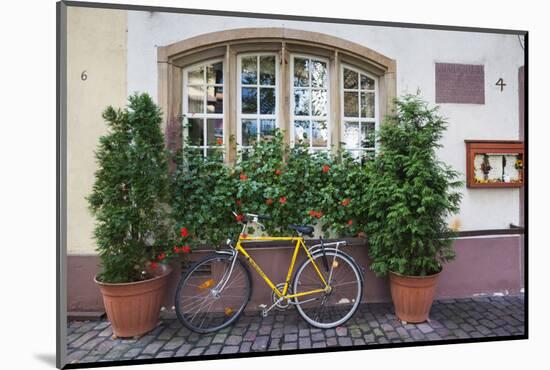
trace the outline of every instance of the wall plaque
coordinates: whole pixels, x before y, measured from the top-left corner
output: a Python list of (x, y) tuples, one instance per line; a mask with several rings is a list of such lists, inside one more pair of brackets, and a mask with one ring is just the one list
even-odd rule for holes
[(484, 65), (478, 65), (458, 64), (446, 63), (435, 63), (436, 90), (436, 103), (451, 103), (474, 104), (485, 104), (484, 91)]

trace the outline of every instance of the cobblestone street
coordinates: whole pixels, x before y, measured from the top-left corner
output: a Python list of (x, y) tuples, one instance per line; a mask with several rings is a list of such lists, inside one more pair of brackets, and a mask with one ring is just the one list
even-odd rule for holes
[(182, 326), (172, 312), (162, 312), (160, 325), (153, 331), (139, 338), (129, 339), (113, 339), (109, 321), (69, 322), (68, 327), (68, 352), (67, 363), (75, 363), (189, 356), (202, 356), (251, 352), (288, 350), (410, 342), (520, 335), (524, 335), (524, 296), (514, 296), (435, 301), (431, 311), (430, 322), (419, 324), (403, 324), (394, 316), (392, 304), (383, 303), (362, 305), (353, 317), (343, 326), (327, 330), (316, 329), (308, 325), (293, 309), (283, 312), (275, 312), (266, 318), (261, 318), (259, 314), (252, 312), (242, 315), (235, 324), (216, 333), (201, 335), (192, 332)]

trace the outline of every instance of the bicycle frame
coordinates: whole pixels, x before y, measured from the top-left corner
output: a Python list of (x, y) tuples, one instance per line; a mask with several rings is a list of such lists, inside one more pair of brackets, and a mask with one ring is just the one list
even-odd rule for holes
[[(271, 289), (279, 298), (290, 299), (322, 292), (326, 292), (329, 290), (329, 286), (312, 257), (302, 237), (272, 237), (268, 236), (264, 237), (249, 237), (243, 238), (241, 234), (235, 248), (236, 253), (234, 258), (237, 258), (238, 253), (241, 253)], [(296, 242), (290, 264), (282, 291), (278, 289), (272, 281), (263, 271), (246, 250), (243, 246), (243, 242), (254, 241), (294, 241)], [(300, 247), (303, 248), (311, 262), (317, 274), (324, 285), (324, 288), (315, 289), (310, 291), (292, 294), (287, 294), (289, 289), (290, 282)]]

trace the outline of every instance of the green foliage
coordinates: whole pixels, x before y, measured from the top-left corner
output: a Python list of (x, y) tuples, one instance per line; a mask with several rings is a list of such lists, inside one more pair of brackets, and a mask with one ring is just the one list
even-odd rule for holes
[[(356, 235), (364, 223), (361, 217), (362, 192), (366, 179), (363, 166), (346, 155), (332, 155), (322, 152), (311, 152), (301, 144), (291, 148), (284, 144), (282, 132), (275, 132), (271, 138), (263, 140), (247, 151), (239, 154), (241, 160), (233, 167), (223, 165), (221, 149), (207, 158), (187, 146), (176, 160), (178, 165), (173, 177), (173, 218), (178, 222), (176, 227), (188, 227), (193, 236), (201, 243), (218, 246), (228, 238), (237, 235), (242, 226), (237, 222), (231, 212), (265, 214), (273, 219), (265, 222), (266, 233), (270, 235), (288, 235), (291, 231), (287, 226), (292, 223), (301, 224), (323, 224), (323, 235)], [(250, 227), (249, 233), (256, 231)]]
[(369, 242), (369, 253), (372, 261), (371, 269), (381, 276), (390, 271), (419, 277), (439, 272), (442, 263), (452, 260), (455, 255), (449, 237), (451, 235), (446, 220), (449, 215), (458, 211), (462, 194), (452, 190), (462, 184), (457, 179), (459, 174), (437, 159), (435, 150), (441, 146), (439, 142), (446, 127), (446, 122), (437, 112), (437, 108), (431, 108), (417, 95), (407, 95), (395, 101), (395, 112), (382, 127), (379, 134), (380, 150), (374, 161), (369, 163), (366, 170), (369, 184), (363, 201), (366, 206), (367, 225), (366, 230)]
[(103, 282), (116, 283), (138, 281), (148, 278), (148, 274), (144, 272), (149, 263), (160, 251), (158, 245), (162, 245), (169, 238), (168, 219), (166, 207), (169, 201), (169, 180), (163, 134), (160, 129), (161, 113), (159, 109), (147, 94), (135, 95), (130, 96), (128, 107), (123, 110), (109, 106), (103, 113), (103, 117), (107, 123), (109, 131), (107, 135), (101, 137), (96, 154), (96, 159), (99, 167), (95, 174), (95, 181), (92, 192), (87, 198), (90, 209), (96, 219), (94, 234), (102, 266), (102, 270), (98, 277)]

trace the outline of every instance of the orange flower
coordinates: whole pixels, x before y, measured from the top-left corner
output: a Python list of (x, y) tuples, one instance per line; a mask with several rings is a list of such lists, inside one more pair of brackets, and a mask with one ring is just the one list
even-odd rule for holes
[(327, 165), (324, 165), (322, 168), (322, 172), (324, 173), (328, 173), (330, 169), (331, 168)]
[(245, 239), (249, 236), (245, 233), (244, 233), (240, 235), (242, 239)]
[(323, 216), (323, 212), (322, 211), (318, 211), (316, 214), (317, 219), (318, 218), (321, 218)]
[(247, 175), (246, 175), (243, 173), (241, 173), (240, 176), (240, 180), (243, 181), (247, 180), (248, 179)]
[(348, 225), (352, 225), (353, 224), (353, 220), (349, 219), (351, 220), (348, 220), (347, 224), (348, 222)]
[(287, 199), (285, 198), (287, 197), (282, 196), (284, 197), (280, 197), (279, 201), (281, 204), (285, 204)]
[(280, 175), (281, 174), (281, 170), (280, 169), (276, 169), (275, 172), (276, 175)]
[(273, 204), (273, 200), (270, 198), (266, 200), (266, 204), (268, 205), (272, 205)]
[(317, 213), (316, 211), (312, 210), (311, 211), (310, 209), (309, 214), (311, 217), (315, 217)]
[(346, 198), (340, 203), (344, 206), (348, 206), (350, 203), (350, 199), (348, 198)]
[(216, 140), (216, 144), (218, 145), (222, 145), (223, 143), (223, 142), (222, 138), (217, 138)]

